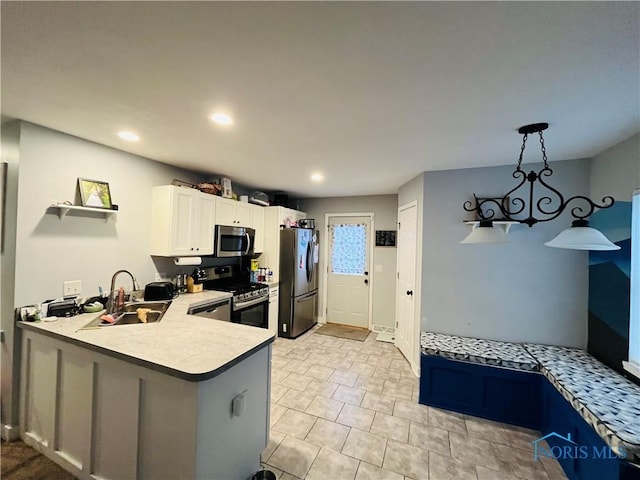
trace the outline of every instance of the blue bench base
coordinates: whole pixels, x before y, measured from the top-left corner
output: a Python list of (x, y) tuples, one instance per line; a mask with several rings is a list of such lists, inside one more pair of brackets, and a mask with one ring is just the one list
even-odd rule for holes
[(456, 411), (480, 417), (536, 429), (540, 426), (540, 382), (543, 376), (536, 372), (527, 372), (452, 360), (441, 357), (422, 354), (419, 403)]
[[(570, 480), (640, 480), (640, 469), (619, 458), (595, 458), (592, 452), (595, 447), (600, 456), (607, 451), (607, 445), (592, 428), (564, 398), (543, 375), (535, 372), (526, 372), (453, 360), (441, 357), (421, 354), (421, 369), (419, 403), (502, 422), (526, 427), (541, 431), (543, 436), (553, 433), (566, 437), (568, 433), (576, 444), (591, 447), (586, 458), (579, 458), (583, 454), (569, 455), (557, 459)], [(550, 448), (569, 446), (567, 442), (555, 436), (546, 438)]]

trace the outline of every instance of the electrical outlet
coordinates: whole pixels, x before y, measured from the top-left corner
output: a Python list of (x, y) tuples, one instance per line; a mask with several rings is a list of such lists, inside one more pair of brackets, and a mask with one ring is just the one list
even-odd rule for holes
[(63, 296), (67, 296), (80, 295), (82, 286), (82, 283), (79, 279), (75, 281), (67, 281), (63, 283)]

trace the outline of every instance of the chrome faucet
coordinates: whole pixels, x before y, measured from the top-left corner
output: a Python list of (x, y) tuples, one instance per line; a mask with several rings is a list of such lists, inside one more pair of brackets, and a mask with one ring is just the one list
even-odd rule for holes
[(107, 305), (107, 313), (112, 313), (115, 311), (116, 301), (114, 300), (116, 293), (115, 288), (115, 284), (117, 276), (121, 273), (125, 273), (129, 275), (132, 280), (133, 290), (137, 290), (140, 289), (134, 276), (131, 272), (127, 270), (122, 269), (115, 272), (112, 277), (111, 281), (109, 297)]

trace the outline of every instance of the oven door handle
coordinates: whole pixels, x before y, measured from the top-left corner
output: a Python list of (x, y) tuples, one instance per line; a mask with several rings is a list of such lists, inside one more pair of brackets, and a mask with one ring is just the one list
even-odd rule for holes
[(246, 307), (248, 307), (264, 302), (268, 302), (269, 298), (268, 296), (264, 297), (261, 297), (257, 299), (253, 299), (245, 302), (242, 302), (234, 303), (234, 310), (242, 309)]

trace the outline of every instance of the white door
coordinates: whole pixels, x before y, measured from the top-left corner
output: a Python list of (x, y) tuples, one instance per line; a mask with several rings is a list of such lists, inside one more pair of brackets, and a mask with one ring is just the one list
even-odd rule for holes
[(235, 217), (237, 223), (236, 224), (243, 227), (252, 227), (252, 205), (248, 203), (240, 202), (236, 202)]
[(416, 268), (417, 205), (413, 203), (399, 208), (398, 212), (397, 263), (398, 275), (396, 297), (396, 322), (395, 343), (405, 357), (412, 363), (415, 340), (417, 336), (415, 329), (415, 308), (414, 296)]
[(370, 286), (369, 265), (369, 256), (371, 236), (371, 217), (341, 217), (333, 216), (329, 218), (327, 239), (329, 255), (327, 261), (328, 266), (327, 281), (327, 322), (358, 327), (369, 328), (369, 290)]
[(194, 229), (196, 202), (195, 196), (187, 188), (175, 188), (172, 193), (172, 209), (171, 216), (172, 220), (171, 241), (171, 245), (170, 250), (171, 254), (176, 256), (193, 254), (192, 250), (194, 241)]
[(206, 194), (201, 194), (197, 200), (196, 220), (195, 225), (196, 232), (194, 238), (194, 245), (198, 254), (203, 255), (209, 255), (213, 253), (215, 221), (214, 217), (215, 213), (215, 205), (213, 196)]
[(222, 198), (216, 198), (215, 210), (215, 214), (216, 224), (221, 225), (236, 226), (236, 202), (233, 200)]

